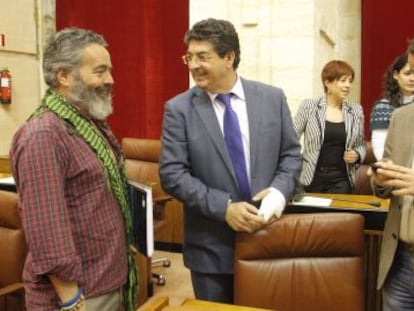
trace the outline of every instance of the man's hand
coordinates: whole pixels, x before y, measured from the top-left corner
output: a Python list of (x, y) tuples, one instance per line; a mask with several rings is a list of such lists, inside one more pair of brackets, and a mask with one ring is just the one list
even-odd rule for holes
[(258, 211), (256, 207), (246, 202), (237, 202), (233, 203), (229, 203), (228, 207), (226, 212), (225, 219), (228, 225), (234, 230), (238, 232), (247, 232), (251, 233), (257, 230), (266, 224), (266, 223), (262, 216), (258, 216)]
[(261, 203), (259, 211), (259, 215), (262, 215), (266, 221), (272, 220), (272, 217), (276, 216), (276, 218), (280, 218), (284, 208), (286, 201), (282, 194), (279, 191), (272, 187), (269, 187), (259, 192), (253, 197), (253, 201), (261, 201)]
[[(54, 287), (57, 294), (61, 302), (67, 302), (71, 300), (79, 294), (81, 294), (81, 292), (76, 282), (72, 281), (64, 281), (52, 274), (49, 274), (48, 276), (51, 282)], [(77, 310), (82, 311), (86, 311), (85, 300), (85, 298), (82, 298), (82, 304), (80, 308)]]
[(376, 185), (380, 187), (386, 187), (385, 181), (386, 182), (388, 178), (386, 175), (381, 174), (381, 169), (385, 163), (392, 163), (392, 161), (387, 161), (389, 162), (376, 162), (375, 165), (376, 169), (375, 170), (371, 167), (368, 168), (367, 175), (370, 176), (375, 184)]
[(368, 171), (368, 175), (372, 176), (374, 180), (374, 183), (381, 187), (393, 187), (394, 189), (392, 192), (393, 195), (398, 196), (410, 195), (414, 195), (414, 170), (400, 165), (393, 164), (391, 160), (387, 162), (378, 162), (379, 166), (374, 173), (371, 167)]

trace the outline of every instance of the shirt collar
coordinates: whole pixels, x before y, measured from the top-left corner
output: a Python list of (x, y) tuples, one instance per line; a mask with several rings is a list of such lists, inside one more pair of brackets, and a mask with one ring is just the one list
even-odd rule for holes
[(410, 103), (412, 103), (414, 100), (414, 95), (409, 95), (411, 96), (403, 96), (402, 100), (402, 104), (404, 105)]
[[(235, 83), (229, 93), (233, 93), (235, 96), (244, 101), (245, 101), (245, 96), (244, 91), (241, 80), (240, 76), (237, 76), (236, 82)], [(218, 94), (219, 93), (213, 93), (207, 92), (212, 102), (214, 102), (215, 99)]]
[(238, 75), (237, 78), (236, 82), (233, 87), (231, 91), (232, 93), (242, 100), (245, 101), (245, 96), (243, 88), (240, 77)]

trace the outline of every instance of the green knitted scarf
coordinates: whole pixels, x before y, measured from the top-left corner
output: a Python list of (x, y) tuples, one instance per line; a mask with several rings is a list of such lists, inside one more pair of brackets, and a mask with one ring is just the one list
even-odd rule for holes
[[(123, 156), (121, 156), (120, 165), (119, 169), (111, 153), (111, 148), (98, 130), (93, 126), (89, 120), (84, 117), (69, 104), (62, 95), (48, 88), (40, 106), (34, 114), (41, 114), (47, 108), (62, 119), (70, 123), (74, 128), (77, 134), (85, 140), (96, 154), (104, 166), (106, 176), (108, 177), (110, 186), (121, 208), (125, 222), (128, 244), (130, 245), (134, 243), (132, 217), (127, 194), (127, 181)], [(129, 266), (128, 280), (124, 289), (124, 302), (127, 311), (131, 311), (135, 310), (138, 287), (137, 276), (137, 272), (134, 257), (128, 246), (128, 268)]]

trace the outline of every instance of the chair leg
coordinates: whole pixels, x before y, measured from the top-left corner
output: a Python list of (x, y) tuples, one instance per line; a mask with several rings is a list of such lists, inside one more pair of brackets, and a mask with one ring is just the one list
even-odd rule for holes
[(166, 280), (164, 276), (164, 274), (160, 273), (154, 273), (153, 271), (152, 276), (152, 277), (156, 279), (156, 284), (160, 286), (164, 286), (166, 284)]
[[(166, 268), (171, 266), (171, 261), (167, 258), (160, 258), (156, 259), (152, 259), (151, 262), (151, 267), (159, 267), (161, 266)], [(166, 280), (164, 275), (161, 271), (161, 273), (158, 273), (152, 272), (152, 277), (156, 279), (156, 281), (157, 285), (162, 286), (163, 286), (166, 284)]]
[(151, 263), (152, 267), (162, 266), (165, 267), (170, 267), (171, 265), (171, 263), (169, 259), (167, 258), (159, 258), (157, 259), (152, 259)]

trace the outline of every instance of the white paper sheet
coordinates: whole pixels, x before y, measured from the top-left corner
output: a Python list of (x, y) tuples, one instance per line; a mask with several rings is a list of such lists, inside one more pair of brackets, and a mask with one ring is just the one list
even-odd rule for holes
[(328, 207), (331, 205), (332, 201), (332, 199), (319, 197), (308, 196), (304, 195), (300, 200), (296, 200), (291, 203), (294, 205), (298, 205), (311, 206)]
[(11, 185), (15, 185), (15, 181), (13, 177), (7, 177), (5, 178), (0, 178), (0, 184)]

